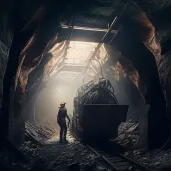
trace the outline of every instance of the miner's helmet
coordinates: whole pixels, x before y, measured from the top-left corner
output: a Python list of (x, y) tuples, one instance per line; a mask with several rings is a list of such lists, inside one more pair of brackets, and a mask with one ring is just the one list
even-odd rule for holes
[(60, 103), (60, 106), (65, 106), (66, 102), (65, 103), (64, 101)]

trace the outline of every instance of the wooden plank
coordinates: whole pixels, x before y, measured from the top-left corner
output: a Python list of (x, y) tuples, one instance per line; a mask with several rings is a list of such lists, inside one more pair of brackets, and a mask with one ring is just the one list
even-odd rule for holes
[(78, 72), (82, 72), (83, 70), (83, 66), (79, 66), (69, 65), (64, 65), (62, 69), (61, 70), (61, 71), (65, 71)]
[[(108, 32), (108, 29), (99, 28), (85, 27), (77, 26), (73, 26), (73, 29), (76, 30), (82, 30), (89, 31), (102, 32)], [(62, 25), (62, 28), (64, 29), (68, 29), (71, 28), (67, 25)], [(115, 30), (111, 30), (110, 33), (116, 33), (119, 31)]]
[(102, 41), (103, 43), (103, 41), (109, 33), (112, 33), (112, 29), (114, 25), (117, 18), (116, 16), (112, 22), (111, 26), (110, 27), (107, 31), (105, 35), (103, 36)]
[[(92, 42), (96, 43), (94, 42), (100, 43), (105, 33), (105, 32), (92, 31), (84, 30), (74, 30), (73, 28), (72, 35), (69, 40), (67, 37), (67, 33), (68, 33), (67, 31), (69, 30), (65, 29), (61, 29), (61, 31), (58, 36), (58, 42), (61, 42), (67, 40), (73, 41), (88, 42)], [(112, 35), (112, 33), (109, 33), (105, 38), (104, 43), (108, 43), (111, 39)]]

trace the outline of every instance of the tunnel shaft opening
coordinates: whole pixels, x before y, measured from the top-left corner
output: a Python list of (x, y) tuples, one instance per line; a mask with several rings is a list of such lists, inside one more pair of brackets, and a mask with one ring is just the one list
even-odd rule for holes
[[(22, 3), (18, 1), (6, 3), (6, 8), (1, 10), (0, 24), (2, 24), (0, 38), (0, 53), (1, 63), (0, 67), (2, 71), (0, 75), (0, 125), (3, 138), (2, 147), (15, 149), (11, 142), (19, 148), (22, 143), (26, 140), (37, 143), (36, 137), (40, 136), (42, 130), (41, 140), (47, 142), (48, 139), (57, 140), (59, 135), (59, 129), (56, 120), (59, 104), (62, 101), (66, 101), (68, 114), (74, 113), (74, 97), (77, 97), (79, 88), (102, 77), (109, 80), (115, 91), (115, 95), (120, 105), (129, 105), (126, 125), (121, 125), (118, 132), (126, 129), (127, 134), (131, 134), (132, 129), (140, 134), (140, 139), (136, 140), (139, 144), (137, 148), (143, 147), (148, 144), (149, 149), (158, 148), (164, 148), (170, 146), (170, 131), (169, 127), (170, 119), (170, 62), (170, 53), (169, 49), (170, 37), (170, 20), (165, 16), (170, 16), (170, 2), (162, 1), (160, 8), (155, 1), (148, 3), (144, 1), (140, 2), (131, 1), (125, 2), (102, 1), (98, 0), (88, 1), (58, 2), (58, 4), (54, 1), (43, 2), (37, 1), (36, 2), (24, 0)], [(118, 138), (122, 138), (122, 134)]]

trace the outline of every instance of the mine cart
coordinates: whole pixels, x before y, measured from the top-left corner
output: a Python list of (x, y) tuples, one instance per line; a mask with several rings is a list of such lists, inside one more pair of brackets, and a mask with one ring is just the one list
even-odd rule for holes
[(84, 104), (83, 114), (81, 124), (83, 131), (83, 137), (87, 140), (104, 140), (113, 139), (117, 137), (118, 127), (119, 126), (121, 122), (125, 122), (126, 120), (127, 113), (128, 109), (128, 105), (124, 105), (106, 104), (86, 104), (85, 106)]
[(128, 110), (129, 105), (119, 105), (117, 99), (114, 94), (114, 90), (109, 80), (105, 79), (101, 79), (97, 80), (94, 80), (80, 87), (77, 92), (77, 96), (74, 99), (74, 107), (72, 121), (72, 132), (74, 136), (80, 139), (84, 140), (107, 139), (111, 139), (116, 138), (118, 129), (118, 127), (120, 123), (126, 121), (126, 118)]

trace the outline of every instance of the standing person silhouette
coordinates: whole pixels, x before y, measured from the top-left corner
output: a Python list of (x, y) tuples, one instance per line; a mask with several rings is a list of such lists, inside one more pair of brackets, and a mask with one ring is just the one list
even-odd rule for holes
[(68, 120), (68, 128), (70, 124), (70, 119), (67, 113), (67, 110), (65, 106), (66, 104), (65, 102), (61, 102), (58, 113), (57, 118), (57, 123), (59, 124), (60, 128), (60, 143), (67, 143), (68, 141), (66, 140), (67, 130), (66, 117)]

